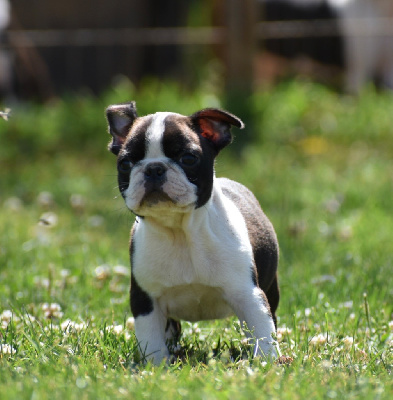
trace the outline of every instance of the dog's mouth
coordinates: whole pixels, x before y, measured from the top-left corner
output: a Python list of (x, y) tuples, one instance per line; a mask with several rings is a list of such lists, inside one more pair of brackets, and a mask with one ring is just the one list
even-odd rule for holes
[(130, 184), (124, 196), (127, 207), (135, 214), (144, 217), (148, 216), (157, 218), (170, 215), (174, 213), (185, 213), (190, 211), (194, 208), (197, 199), (196, 188), (186, 181), (186, 178), (174, 171), (170, 170), (165, 179), (142, 179), (138, 180), (138, 175), (135, 181), (130, 180)]
[(160, 190), (151, 190), (145, 194), (141, 202), (141, 206), (150, 207), (154, 206), (160, 203), (165, 203), (169, 202), (173, 203), (173, 200), (164, 192)]

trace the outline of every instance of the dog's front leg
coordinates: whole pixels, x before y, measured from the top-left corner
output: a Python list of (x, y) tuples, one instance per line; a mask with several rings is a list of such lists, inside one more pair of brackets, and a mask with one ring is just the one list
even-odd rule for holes
[(275, 333), (275, 327), (266, 296), (260, 288), (255, 287), (251, 291), (249, 289), (229, 295), (229, 301), (235, 313), (238, 317), (243, 329), (247, 324), (245, 331), (246, 336), (251, 339), (254, 345), (253, 356), (261, 356), (270, 359), (276, 359), (280, 354), (278, 345), (272, 337)]
[(153, 301), (153, 310), (148, 314), (138, 316), (135, 320), (135, 334), (137, 339), (140, 352), (143, 362), (151, 362), (156, 365), (158, 365), (165, 359), (169, 359), (169, 352), (166, 344), (165, 333), (165, 329), (167, 321), (167, 318), (159, 307), (156, 301)]

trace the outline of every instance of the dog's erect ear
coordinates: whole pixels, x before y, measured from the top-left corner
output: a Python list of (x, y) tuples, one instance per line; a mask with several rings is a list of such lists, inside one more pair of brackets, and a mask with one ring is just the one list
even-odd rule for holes
[(133, 102), (109, 106), (106, 110), (106, 117), (108, 122), (109, 128), (109, 132), (113, 138), (109, 145), (109, 150), (116, 155), (119, 153), (120, 149), (126, 138), (133, 123), (137, 117), (137, 114), (135, 102)]
[(196, 126), (199, 133), (211, 142), (218, 153), (218, 152), (232, 141), (232, 136), (230, 131), (231, 125), (232, 125), (241, 129), (244, 128), (243, 122), (236, 116), (220, 109), (209, 108), (197, 112), (190, 116), (191, 119)]

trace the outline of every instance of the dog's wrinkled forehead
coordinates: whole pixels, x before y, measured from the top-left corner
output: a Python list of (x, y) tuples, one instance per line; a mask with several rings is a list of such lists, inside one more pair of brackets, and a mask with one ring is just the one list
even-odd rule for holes
[(130, 131), (123, 149), (129, 156), (137, 161), (144, 159), (151, 159), (165, 157), (169, 157), (187, 148), (199, 148), (200, 140), (196, 132), (193, 131), (190, 118), (180, 114), (165, 112), (157, 112), (157, 113), (138, 118), (134, 123)]

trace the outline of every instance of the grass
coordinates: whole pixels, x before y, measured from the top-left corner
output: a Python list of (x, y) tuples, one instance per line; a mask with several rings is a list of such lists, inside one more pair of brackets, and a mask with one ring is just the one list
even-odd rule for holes
[(151, 367), (139, 364), (128, 299), (128, 238), (132, 219), (117, 194), (114, 157), (105, 150), (108, 139), (103, 114), (106, 104), (135, 99), (142, 113), (166, 110), (190, 113), (203, 107), (219, 104), (219, 96), (200, 90), (185, 94), (176, 85), (151, 82), (137, 90), (129, 83), (123, 82), (97, 99), (88, 96), (63, 98), (48, 106), (26, 105), (15, 107), (10, 122), (0, 121), (1, 148), (0, 219), (0, 399), (177, 398), (201, 399), (218, 398), (320, 399), (331, 398), (390, 399), (393, 393), (393, 371), (392, 207), (393, 96), (368, 89), (358, 98), (345, 97), (308, 83), (290, 82), (269, 92), (256, 92), (251, 100), (255, 131), (249, 132), (250, 142), (242, 143), (240, 130), (232, 146), (221, 153), (216, 166), (217, 174), (240, 181), (254, 191), (276, 228), (281, 248), (280, 269), (281, 300), (278, 312), (279, 338), (282, 353), (295, 359), (290, 365), (278, 365), (252, 360), (236, 319), (183, 325), (181, 360), (170, 366)]

